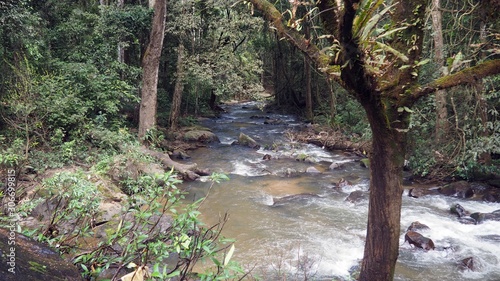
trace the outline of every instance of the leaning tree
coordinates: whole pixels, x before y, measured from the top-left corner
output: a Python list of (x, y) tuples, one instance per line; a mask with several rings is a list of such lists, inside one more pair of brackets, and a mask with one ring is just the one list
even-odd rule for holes
[(426, 63), (422, 53), (426, 12), (430, 0), (404, 1), (385, 1), (377, 0), (353, 1), (329, 0), (311, 1), (311, 5), (316, 5), (318, 13), (323, 22), (322, 27), (330, 38), (330, 47), (321, 49), (297, 30), (288, 25), (283, 12), (266, 0), (249, 0), (253, 5), (272, 26), (272, 30), (298, 48), (315, 63), (317, 67), (347, 90), (362, 106), (366, 112), (372, 131), (372, 151), (370, 155), (370, 194), (367, 233), (364, 255), (359, 280), (392, 280), (399, 251), (400, 221), (402, 201), (402, 176), (411, 108), (419, 99), (438, 90), (466, 84), (472, 84), (485, 77), (500, 73), (500, 60), (478, 61), (474, 66), (425, 84), (419, 80), (420, 67)]

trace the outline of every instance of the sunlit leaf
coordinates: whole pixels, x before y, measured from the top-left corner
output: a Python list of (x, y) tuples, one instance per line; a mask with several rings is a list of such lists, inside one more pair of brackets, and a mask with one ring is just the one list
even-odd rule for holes
[(235, 248), (234, 244), (232, 244), (224, 260), (224, 266), (226, 266), (229, 262), (232, 257), (232, 256), (234, 252)]
[(387, 52), (391, 53), (400, 59), (404, 62), (408, 62), (409, 60), (409, 58), (407, 56), (386, 44), (380, 42), (376, 42), (376, 45), (380, 48)]

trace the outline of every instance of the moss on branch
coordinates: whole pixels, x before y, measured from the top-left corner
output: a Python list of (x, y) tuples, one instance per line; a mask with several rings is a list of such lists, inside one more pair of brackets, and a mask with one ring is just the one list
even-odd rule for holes
[(476, 83), (481, 79), (486, 77), (500, 74), (500, 59), (486, 61), (477, 65), (473, 67), (467, 68), (454, 74), (442, 77), (430, 83), (424, 87), (417, 88), (412, 91), (412, 97), (409, 101), (410, 103), (414, 103), (420, 98), (433, 93), (438, 90), (450, 88), (455, 86), (464, 85), (472, 85)]

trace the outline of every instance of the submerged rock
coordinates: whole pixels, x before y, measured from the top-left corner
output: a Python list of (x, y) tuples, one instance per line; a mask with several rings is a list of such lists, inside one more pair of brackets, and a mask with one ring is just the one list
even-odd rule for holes
[(318, 174), (322, 172), (317, 169), (317, 168), (310, 166), (312, 167), (308, 167), (305, 172), (311, 174)]
[(428, 195), (436, 195), (440, 193), (435, 189), (424, 188), (420, 187), (417, 187), (415, 188), (410, 189), (408, 195), (411, 197), (417, 198)]
[(479, 239), (487, 241), (499, 242), (500, 244), (500, 235), (496, 234), (492, 234), (490, 235), (481, 235), (477, 236)]
[(476, 271), (478, 266), (477, 260), (473, 257), (467, 257), (459, 262), (458, 264), (458, 268), (462, 271)]
[(336, 162), (332, 163), (329, 167), (329, 171), (330, 170), (340, 169), (343, 168), (343, 163), (337, 163)]
[(320, 196), (316, 194), (310, 193), (299, 193), (301, 194), (297, 194), (286, 196), (279, 198), (273, 198), (273, 205), (271, 206), (277, 206), (282, 205), (286, 203), (293, 202), (310, 199), (313, 198), (320, 198)]
[(479, 212), (473, 213), (469, 216), (472, 218), (476, 221), (476, 224), (480, 224), (487, 220), (500, 221), (500, 210), (496, 210), (496, 211), (489, 213), (481, 213)]
[(364, 192), (360, 190), (356, 190), (356, 191), (351, 192), (347, 198), (344, 200), (352, 203), (356, 203), (362, 200), (366, 197)]

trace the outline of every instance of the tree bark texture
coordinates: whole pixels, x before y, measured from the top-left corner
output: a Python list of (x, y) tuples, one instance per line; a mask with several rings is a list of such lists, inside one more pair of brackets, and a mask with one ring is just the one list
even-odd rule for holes
[(184, 87), (184, 46), (181, 42), (178, 47), (178, 52), (176, 76), (176, 81), (172, 101), (170, 115), (170, 127), (173, 131), (177, 128), (181, 105), (183, 89)]
[[(367, 281), (380, 280), (393, 280), (395, 266), (399, 253), (400, 224), (402, 200), (402, 176), (404, 160), (406, 149), (406, 130), (394, 128), (389, 124), (396, 120), (387, 119), (388, 116), (395, 116), (395, 112), (381, 112), (379, 106), (365, 105), (372, 132), (372, 147), (370, 155), (370, 193), (366, 242), (359, 280)], [(408, 124), (398, 124), (403, 128)]]
[(143, 139), (147, 132), (149, 130), (155, 127), (156, 123), (157, 99), (157, 89), (159, 65), (163, 44), (166, 14), (166, 0), (156, 0), (154, 7), (154, 12), (149, 42), (142, 60), (143, 75), (141, 93), (141, 99), (139, 113), (139, 139)]

